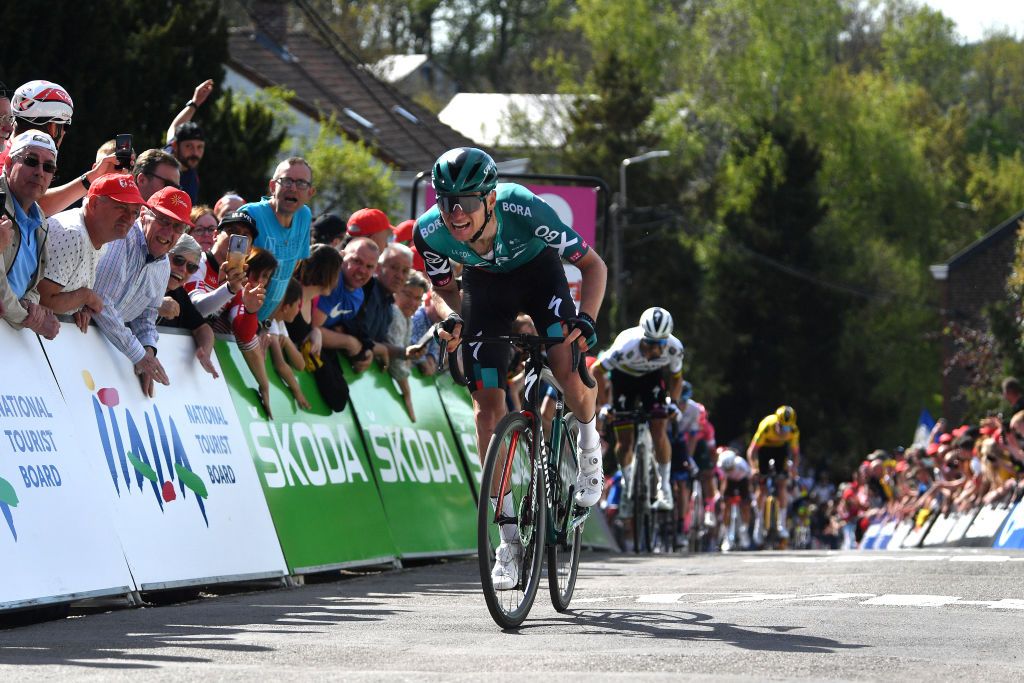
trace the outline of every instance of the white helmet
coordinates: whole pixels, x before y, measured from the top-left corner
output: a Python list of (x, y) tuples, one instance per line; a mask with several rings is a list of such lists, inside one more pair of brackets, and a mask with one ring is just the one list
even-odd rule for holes
[(15, 116), (20, 118), (31, 119), (41, 124), (50, 123), (67, 124), (71, 122), (73, 111), (73, 102), (67, 91), (58, 84), (43, 80), (35, 80), (24, 84), (16, 90), (11, 100), (12, 109)]
[(652, 307), (644, 311), (640, 318), (640, 327), (642, 328), (644, 336), (649, 339), (666, 339), (671, 335), (673, 328), (673, 322), (671, 314), (665, 309), (658, 307)]
[(719, 454), (718, 465), (721, 469), (728, 471), (733, 469), (736, 465), (739, 457), (734, 450), (729, 449), (725, 449)]

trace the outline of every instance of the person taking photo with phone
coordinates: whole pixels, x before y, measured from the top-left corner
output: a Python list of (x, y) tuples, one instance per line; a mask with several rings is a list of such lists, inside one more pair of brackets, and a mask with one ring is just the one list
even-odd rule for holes
[[(218, 316), (242, 288), (246, 276), (244, 259), (259, 232), (253, 217), (246, 213), (236, 212), (225, 216), (219, 223), (217, 236), (211, 250), (202, 253), (198, 268), (184, 285), (193, 303), (204, 317)], [(237, 255), (235, 261), (228, 261), (233, 244)]]

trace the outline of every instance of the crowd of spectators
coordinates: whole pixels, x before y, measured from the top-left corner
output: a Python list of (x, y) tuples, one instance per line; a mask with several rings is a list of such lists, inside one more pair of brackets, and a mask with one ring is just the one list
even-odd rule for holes
[(924, 442), (905, 449), (875, 450), (853, 472), (850, 481), (840, 484), (835, 496), (825, 499), (820, 535), (829, 547), (856, 548), (868, 526), (874, 521), (911, 519), (917, 528), (944, 514), (966, 512), (988, 505), (1010, 503), (1024, 494), (1024, 392), (1017, 378), (1007, 377), (1002, 384), (1002, 394), (1008, 406), (1005, 412), (983, 418), (976, 424), (949, 425), (945, 419), (938, 420)]
[[(428, 281), (412, 268), (423, 265), (412, 247), (412, 220), (394, 227), (384, 211), (367, 206), (344, 218), (330, 213), (315, 218), (309, 204), (316, 194), (314, 171), (307, 161), (297, 155), (281, 159), (268, 178), (266, 197), (244, 197), (230, 189), (211, 207), (199, 204), (200, 165), (208, 151), (199, 113), (216, 86), (211, 79), (199, 84), (169, 126), (162, 145), (125, 156), (113, 139), (99, 146), (93, 166), (61, 187), (50, 187), (74, 113), (74, 99), (60, 84), (36, 79), (12, 90), (0, 82), (0, 193), (0, 314), (8, 324), (53, 340), (62, 330), (57, 315), (69, 316), (84, 335), (93, 323), (133, 367), (146, 396), (174, 382), (158, 359), (160, 326), (186, 329), (195, 340), (197, 365), (217, 379), (212, 347), (217, 333), (232, 334), (255, 380), (267, 418), (271, 417), (267, 355), (300, 409), (310, 409), (295, 372), (311, 371), (329, 407), (343, 409), (348, 393), (335, 355), (320, 352), (334, 348), (349, 359), (357, 374), (376, 362), (391, 373), (411, 418), (416, 419), (408, 377), (413, 363), (429, 376), (437, 371), (437, 347), (426, 332), (437, 319)], [(231, 186), (230, 179), (216, 178), (216, 184)]]

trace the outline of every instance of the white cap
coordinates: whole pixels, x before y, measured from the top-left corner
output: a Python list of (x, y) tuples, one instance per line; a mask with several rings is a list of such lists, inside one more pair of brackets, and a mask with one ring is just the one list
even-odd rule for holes
[(47, 134), (43, 132), (35, 130), (30, 130), (20, 134), (13, 139), (9, 152), (9, 156), (13, 157), (26, 150), (30, 147), (35, 147), (51, 151), (55, 159), (58, 151), (53, 139)]

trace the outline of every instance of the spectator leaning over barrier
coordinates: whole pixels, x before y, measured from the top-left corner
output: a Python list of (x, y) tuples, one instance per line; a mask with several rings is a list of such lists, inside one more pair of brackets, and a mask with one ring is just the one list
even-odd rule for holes
[(314, 299), (330, 295), (340, 283), (343, 265), (342, 257), (335, 248), (326, 245), (318, 244), (312, 246), (310, 256), (297, 264), (294, 278), (302, 286), (302, 298), (297, 315), (291, 320), (286, 321), (289, 336), (305, 357), (307, 370), (313, 371), (316, 367), (311, 356), (319, 356), (323, 343), (321, 327), (313, 325), (314, 313)]
[(359, 237), (368, 237), (376, 243), (382, 252), (386, 247), (394, 229), (385, 213), (379, 209), (371, 208), (364, 208), (352, 213), (347, 222), (347, 234), (350, 238)]
[(211, 250), (204, 252), (201, 257), (198, 270), (186, 281), (185, 288), (193, 303), (204, 317), (217, 316), (225, 309), (236, 293), (240, 291), (245, 280), (245, 266), (232, 267), (227, 261), (230, 239), (232, 235), (246, 235), (252, 245), (258, 233), (255, 221), (249, 214), (238, 212), (226, 215), (220, 222), (217, 236)]
[[(55, 147), (59, 149), (70, 126), (73, 114), (73, 102), (67, 91), (58, 84), (43, 80), (35, 80), (24, 84), (15, 91), (11, 99), (12, 110), (16, 119), (14, 135), (33, 130), (46, 133), (53, 139)], [(38, 202), (44, 213), (50, 215), (62, 211), (85, 196), (90, 184), (101, 176), (115, 171), (117, 163), (115, 155), (111, 154), (95, 162), (89, 171), (62, 186), (48, 189)]]
[(406, 282), (396, 293), (389, 328), (387, 334), (387, 342), (392, 348), (401, 349), (401, 353), (391, 354), (386, 367), (400, 388), (408, 415), (412, 421), (416, 421), (408, 379), (410, 372), (410, 361), (421, 357), (425, 349), (426, 343), (416, 344), (410, 340), (411, 332), (411, 317), (415, 312), (423, 295), (428, 288), (427, 279), (421, 274), (414, 271), (408, 273)]
[(372, 279), (379, 255), (378, 245), (368, 238), (355, 238), (346, 245), (342, 254), (343, 260), (341, 276), (335, 288), (328, 294), (320, 297), (312, 312), (312, 325), (320, 329), (324, 348), (340, 350), (351, 359), (357, 372), (365, 370), (370, 364), (373, 341), (368, 335), (359, 336), (354, 329), (354, 322), (365, 301), (365, 287)]
[[(40, 303), (59, 314), (74, 314), (76, 323), (84, 334), (88, 329), (88, 318), (102, 311), (103, 301), (93, 290), (97, 265), (107, 243), (125, 238), (146, 205), (132, 177), (124, 174), (107, 174), (92, 184), (82, 207), (61, 212), (48, 218), (49, 236), (47, 246), (47, 264), (44, 277), (39, 283)], [(85, 315), (79, 313), (83, 307), (88, 309)]]
[(391, 358), (404, 358), (405, 350), (404, 345), (398, 346), (387, 343), (387, 332), (391, 322), (395, 296), (406, 283), (412, 264), (412, 253), (410, 248), (399, 244), (393, 244), (386, 247), (379, 258), (377, 271), (373, 279), (364, 286), (365, 296), (364, 305), (356, 317), (357, 333), (367, 336), (374, 341), (374, 354), (386, 366)]
[(416, 363), (424, 375), (434, 375), (437, 370), (439, 359), (439, 347), (432, 334), (428, 334), (436, 323), (440, 322), (441, 318), (434, 304), (435, 293), (429, 288), (423, 295), (421, 304), (412, 316), (411, 323), (411, 340), (415, 343), (425, 335), (429, 336), (424, 355)]
[(239, 210), (251, 215), (256, 221), (259, 233), (254, 245), (269, 250), (275, 257), (279, 264), (268, 286), (266, 299), (259, 313), (260, 322), (267, 320), (282, 300), (285, 289), (294, 272), (297, 263), (310, 255), (310, 235), (311, 213), (306, 203), (315, 195), (311, 168), (306, 160), (300, 157), (290, 157), (277, 165), (268, 186), (271, 194), (258, 202), (246, 204)]
[(278, 308), (271, 317), (268, 339), (268, 349), (275, 367), (282, 380), (289, 388), (299, 406), (307, 411), (311, 406), (301, 389), (293, 370), (305, 370), (306, 364), (304, 356), (289, 337), (287, 325), (294, 322), (299, 313), (303, 303), (303, 285), (293, 277), (287, 285), (284, 298)]
[(222, 195), (215, 204), (213, 210), (214, 214), (218, 221), (221, 221), (225, 215), (236, 212), (242, 206), (246, 203), (246, 200), (234, 190), (229, 190)]
[(335, 248), (341, 250), (346, 242), (346, 224), (341, 218), (334, 214), (323, 214), (313, 221), (311, 228), (311, 240), (313, 244), (324, 244)]
[(192, 120), (197, 110), (206, 101), (214, 86), (212, 79), (208, 79), (195, 88), (192, 99), (188, 101), (169, 126), (167, 133), (167, 145), (164, 150), (171, 153), (182, 164), (181, 188), (187, 192), (194, 204), (198, 202), (199, 186), (199, 178), (197, 168), (205, 153), (205, 140), (201, 128)]
[(204, 252), (211, 250), (215, 241), (218, 227), (218, 220), (215, 216), (212, 209), (206, 205), (193, 206), (190, 217), (195, 226), (187, 233), (197, 241)]
[(138, 156), (132, 169), (132, 173), (141, 194), (147, 201), (156, 192), (167, 187), (179, 189), (180, 175), (180, 165), (174, 157), (165, 151), (157, 149), (148, 149)]
[(218, 331), (230, 331), (234, 336), (237, 344), (258, 385), (258, 396), (265, 409), (268, 418), (273, 419), (270, 403), (269, 382), (265, 364), (265, 353), (259, 336), (260, 326), (257, 314), (265, 300), (266, 286), (278, 266), (276, 259), (269, 251), (254, 246), (246, 259), (246, 280), (242, 288), (231, 301), (227, 311), (218, 321), (222, 326), (225, 322), (231, 326), (227, 329), (218, 326)]
[(133, 363), (144, 394), (152, 398), (155, 381), (169, 386), (169, 379), (157, 356), (158, 335), (155, 323), (171, 270), (166, 254), (190, 225), (191, 202), (187, 194), (175, 188), (165, 187), (151, 196), (139, 222), (132, 227), (125, 239), (111, 243), (98, 263), (95, 290), (103, 299), (103, 312), (95, 316), (98, 326), (111, 343)]
[(49, 135), (35, 130), (17, 135), (12, 142), (9, 155), (3, 162), (4, 173), (0, 181), (0, 191), (6, 194), (5, 214), (14, 221), (4, 232), (3, 242), (9, 242), (3, 252), (3, 268), (0, 274), (0, 298), (4, 319), (13, 326), (27, 328), (48, 339), (53, 339), (59, 332), (59, 323), (53, 313), (39, 302), (38, 284), (46, 271), (48, 230), (44, 212), (37, 203), (46, 191), (56, 171), (57, 148)]
[(202, 250), (196, 240), (189, 235), (183, 234), (168, 253), (170, 272), (164, 299), (160, 307), (157, 324), (186, 329), (191, 332), (197, 348), (195, 356), (201, 367), (215, 378), (219, 376), (211, 360), (215, 338), (213, 330), (192, 303), (188, 295), (182, 286), (189, 275), (196, 271)]

